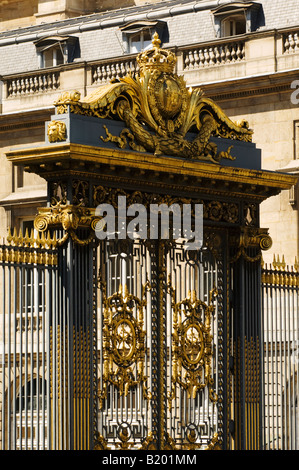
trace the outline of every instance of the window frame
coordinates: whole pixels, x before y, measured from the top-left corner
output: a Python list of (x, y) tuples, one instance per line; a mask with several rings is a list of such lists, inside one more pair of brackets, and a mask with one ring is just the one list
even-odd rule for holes
[[(150, 31), (146, 29), (144, 29), (139, 32), (133, 34), (128, 38), (129, 42), (129, 49), (130, 53), (138, 53), (149, 49), (152, 47), (151, 42), (152, 35)], [(133, 45), (133, 41), (135, 37), (139, 36), (140, 40), (141, 41), (134, 41), (137, 42), (135, 43), (140, 42), (140, 48), (137, 48), (137, 47)], [(146, 47), (144, 47), (145, 40), (144, 38), (147, 33), (150, 37), (150, 40)], [(135, 50), (134, 51), (134, 46), (137, 49)]]
[[(144, 43), (144, 35), (148, 34), (152, 41), (153, 35), (157, 32), (161, 40), (163, 32), (165, 26), (165, 22), (159, 21), (137, 21), (128, 23), (119, 29), (121, 30), (124, 47), (124, 52), (130, 54), (136, 54), (142, 51), (150, 49), (152, 47), (151, 43), (147, 44), (145, 48), (143, 47)], [(132, 38), (138, 34), (142, 37), (140, 50), (132, 50)]]
[[(246, 34), (246, 18), (245, 13), (243, 19), (241, 14), (233, 14), (221, 20), (221, 37), (228, 37), (235, 36), (241, 34)], [(236, 27), (238, 20), (241, 24), (241, 20), (245, 21), (244, 22), (244, 29), (241, 33), (237, 33), (237, 27)], [(229, 32), (228, 33), (227, 28), (228, 26), (230, 30)], [(234, 31), (231, 30), (232, 26), (234, 30)], [(230, 23), (229, 27), (228, 23)]]
[[(247, 2), (234, 2), (222, 5), (221, 6), (211, 10), (213, 18), (216, 36), (216, 37), (220, 38), (236, 36), (249, 33), (255, 30), (256, 24), (255, 26), (257, 15), (260, 10), (261, 6), (259, 3), (249, 1)], [(234, 34), (229, 36), (230, 35), (225, 34), (224, 26), (225, 22), (235, 17), (239, 17), (243, 16), (244, 14), (245, 28), (243, 33)]]
[[(73, 36), (55, 36), (51, 36), (40, 39), (34, 43), (36, 48), (37, 53), (39, 60), (39, 68), (46, 68), (55, 67), (69, 63), (73, 61), (77, 52), (75, 52), (78, 38)], [(52, 52), (52, 64), (47, 64), (44, 56), (50, 52)], [(59, 51), (61, 55), (62, 60), (58, 60), (58, 56), (57, 51)]]

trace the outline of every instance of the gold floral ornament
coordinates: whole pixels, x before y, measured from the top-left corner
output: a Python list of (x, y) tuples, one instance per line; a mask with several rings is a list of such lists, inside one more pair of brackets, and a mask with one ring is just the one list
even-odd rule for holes
[(172, 345), (173, 358), (172, 363), (172, 388), (168, 395), (169, 408), (171, 411), (172, 401), (176, 395), (176, 386), (178, 385), (182, 388), (187, 391), (189, 397), (195, 399), (198, 392), (207, 387), (209, 391), (209, 398), (212, 402), (216, 402), (218, 398), (213, 389), (214, 381), (211, 374), (212, 343), (211, 328), (211, 318), (215, 308), (213, 303), (218, 294), (216, 287), (210, 291), (209, 298), (209, 305), (197, 298), (196, 291), (189, 291), (187, 298), (177, 303), (175, 300), (175, 290), (168, 281), (168, 290), (172, 297), (173, 324)]
[[(117, 143), (122, 149), (129, 145), (133, 150), (181, 157), (191, 159), (198, 159), (219, 162), (221, 158), (234, 159), (230, 153), (232, 145), (226, 151), (218, 152), (216, 144), (209, 141), (211, 137), (215, 136), (248, 142), (252, 140), (252, 132), (248, 127), (248, 123), (244, 121), (239, 124), (234, 123), (225, 114), (211, 99), (204, 97), (201, 90), (188, 90), (184, 78), (174, 73), (176, 62), (176, 57), (173, 52), (160, 48), (161, 41), (156, 33), (152, 42), (153, 48), (141, 53), (136, 57), (140, 72), (135, 78), (129, 74), (120, 80), (116, 80), (98, 89), (82, 101), (78, 100), (78, 96), (71, 97), (61, 97), (56, 104), (58, 113), (64, 113), (69, 108), (74, 113), (113, 119), (119, 119), (125, 123), (127, 127), (122, 131), (120, 136), (113, 136), (105, 126), (106, 137), (101, 140)], [(187, 133), (194, 133), (194, 139), (186, 138)]]
[[(100, 286), (103, 293), (104, 312), (103, 313), (103, 372), (102, 377), (103, 383), (103, 387), (98, 394), (100, 402), (100, 408), (102, 408), (104, 401), (107, 397), (109, 383), (115, 386), (121, 395), (127, 396), (130, 390), (138, 385), (142, 385), (143, 395), (145, 399), (151, 400), (151, 394), (147, 389), (146, 384), (147, 378), (144, 374), (145, 348), (145, 341), (144, 318), (143, 314), (146, 303), (146, 291), (150, 289), (149, 281), (143, 286), (141, 299), (129, 293), (126, 285), (124, 286), (120, 285), (119, 291), (108, 297), (106, 295), (106, 285), (100, 280)], [(133, 315), (136, 308), (137, 316)]]
[(63, 121), (51, 121), (48, 125), (47, 133), (49, 141), (49, 142), (54, 143), (52, 142), (65, 141), (66, 139), (66, 125)]

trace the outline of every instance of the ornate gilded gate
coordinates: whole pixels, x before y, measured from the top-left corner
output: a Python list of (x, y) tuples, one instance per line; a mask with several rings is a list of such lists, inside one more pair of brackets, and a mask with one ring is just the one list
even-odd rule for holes
[(144, 244), (140, 241), (123, 241), (104, 244), (101, 248), (103, 260), (100, 272), (100, 298), (99, 332), (102, 330), (99, 367), (102, 372), (99, 389), (100, 417), (98, 448), (145, 449), (163, 448), (168, 449), (196, 449), (215, 446), (223, 432), (223, 385), (219, 377), (223, 377), (223, 275), (223, 252), (212, 253), (206, 245), (202, 251), (187, 251), (181, 243), (161, 242)]
[[(34, 228), (40, 233), (51, 231), (58, 254), (57, 278), (59, 309), (53, 311), (56, 350), (49, 364), (57, 373), (59, 400), (53, 403), (49, 447), (55, 449), (257, 449), (261, 447), (261, 373), (260, 270), (261, 250), (269, 248), (271, 240), (266, 230), (259, 227), (259, 205), (264, 199), (291, 187), (297, 179), (289, 175), (261, 171), (260, 153), (251, 142), (252, 134), (247, 122), (233, 123), (212, 100), (203, 96), (200, 90), (188, 90), (183, 79), (174, 73), (176, 57), (172, 52), (161, 49), (159, 40), (155, 35), (152, 49), (138, 56), (139, 76), (131, 75), (95, 90), (82, 101), (79, 92), (66, 93), (55, 103), (56, 113), (46, 125), (46, 141), (43, 147), (10, 151), (7, 159), (44, 178), (48, 185), (48, 206), (39, 209)], [(201, 246), (185, 249), (191, 239), (184, 230), (177, 236), (164, 236), (163, 230), (155, 232), (151, 220), (142, 236), (140, 228), (123, 237), (118, 196), (126, 198), (125, 213), (129, 221), (142, 209), (147, 213), (151, 205), (191, 209), (190, 227), (196, 223), (196, 205), (202, 207), (203, 238)], [(103, 205), (116, 216), (116, 224), (110, 226), (98, 209)], [(174, 211), (169, 219), (169, 227), (173, 229), (176, 224)]]

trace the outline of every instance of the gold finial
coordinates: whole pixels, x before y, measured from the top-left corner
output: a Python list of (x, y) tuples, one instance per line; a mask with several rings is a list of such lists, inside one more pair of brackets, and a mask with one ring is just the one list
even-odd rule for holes
[(285, 260), (284, 255), (282, 255), (282, 259), (280, 262), (280, 257), (281, 256), (277, 255), (277, 260), (274, 253), (273, 258), (273, 262), (272, 264), (274, 269), (280, 270), (284, 270), (286, 268), (286, 264)]
[(154, 48), (159, 49), (161, 44), (161, 39), (160, 41), (159, 36), (157, 32), (155, 32), (153, 38), (152, 43)]

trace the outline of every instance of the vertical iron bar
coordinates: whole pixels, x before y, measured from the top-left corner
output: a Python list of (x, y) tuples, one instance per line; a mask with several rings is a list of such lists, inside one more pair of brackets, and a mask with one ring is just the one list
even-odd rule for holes
[(13, 277), (12, 281), (13, 285), (13, 311), (10, 316), (13, 322), (13, 379), (12, 394), (12, 449), (16, 451), (16, 430), (17, 426), (16, 417), (16, 383), (17, 379), (16, 375), (17, 367), (17, 327), (16, 329), (17, 324), (16, 320), (17, 310), (17, 297), (16, 299), (17, 291), (17, 268), (15, 264), (13, 267)]
[(1, 450), (5, 450), (6, 448), (5, 442), (6, 438), (6, 429), (5, 416), (6, 412), (5, 389), (5, 378), (6, 374), (5, 367), (5, 355), (6, 349), (5, 347), (6, 343), (5, 339), (6, 327), (5, 323), (6, 315), (6, 301), (5, 303), (6, 297), (6, 274), (5, 263), (3, 263), (1, 271), (2, 273), (2, 283), (3, 281), (2, 290), (3, 288), (2, 295), (3, 295), (2, 302), (2, 338), (1, 345), (2, 349), (1, 352), (2, 358), (1, 356), (2, 368), (1, 372), (2, 376), (2, 392), (1, 415), (1, 437), (2, 441)]
[[(53, 303), (53, 298), (55, 290), (55, 283), (53, 283), (53, 277), (55, 274), (54, 268), (52, 271), (49, 266), (45, 273), (45, 308), (43, 318), (43, 327), (44, 349), (44, 354), (43, 369), (45, 372), (45, 410), (43, 422), (44, 428), (44, 434), (45, 450), (51, 450), (51, 435), (52, 431), (51, 420), (51, 370), (53, 366), (53, 361), (51, 364), (51, 343), (52, 339), (51, 334)], [(55, 295), (54, 299), (56, 299)]]
[(7, 418), (8, 440), (8, 450), (13, 450), (11, 444), (11, 267), (9, 264), (8, 269), (8, 324), (7, 333), (8, 331), (7, 339), (8, 343), (7, 368), (7, 391), (8, 389), (7, 398)]
[(30, 369), (30, 393), (29, 397), (30, 401), (30, 411), (29, 415), (30, 423), (30, 450), (34, 450), (33, 442), (34, 430), (33, 426), (34, 416), (33, 404), (34, 382), (34, 349), (33, 326), (33, 321), (35, 309), (34, 286), (34, 277), (36, 273), (36, 267), (32, 267), (34, 268), (30, 270), (31, 272), (31, 288), (30, 297), (31, 295), (30, 304), (30, 324), (29, 322), (30, 328)]
[(23, 302), (23, 288), (22, 284), (23, 274), (23, 268), (21, 265), (18, 272), (19, 278), (18, 287), (20, 300), (19, 301), (19, 336), (20, 334), (19, 347), (20, 350), (19, 355), (19, 378), (20, 376), (19, 383), (18, 405), (19, 409), (19, 449), (22, 450), (22, 430), (23, 418), (21, 404), (21, 398), (23, 379), (23, 307), (24, 309)]

